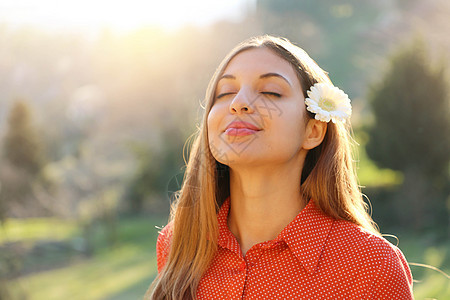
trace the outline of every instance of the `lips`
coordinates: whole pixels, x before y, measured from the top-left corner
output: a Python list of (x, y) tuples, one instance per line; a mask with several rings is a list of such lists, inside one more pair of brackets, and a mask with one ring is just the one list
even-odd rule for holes
[(254, 134), (261, 130), (261, 129), (251, 123), (240, 121), (238, 122), (237, 121), (230, 123), (227, 127), (224, 134), (231, 136), (242, 136)]

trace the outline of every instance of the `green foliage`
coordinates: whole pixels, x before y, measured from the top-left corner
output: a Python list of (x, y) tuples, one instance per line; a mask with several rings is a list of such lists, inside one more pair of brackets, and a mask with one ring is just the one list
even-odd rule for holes
[(369, 98), (375, 117), (375, 124), (369, 131), (370, 138), (367, 147), (367, 154), (380, 166), (402, 171), (413, 169), (418, 171), (433, 179), (447, 177), (450, 158), (450, 128), (448, 90), (443, 67), (436, 70), (431, 68), (426, 55), (425, 47), (421, 41), (416, 42), (401, 50), (391, 58), (389, 70), (378, 84), (373, 86), (370, 92)]
[(416, 40), (412, 43), (401, 49), (391, 57), (389, 70), (376, 85), (372, 86), (369, 96), (375, 119), (373, 126), (368, 130), (369, 140), (366, 147), (368, 156), (375, 161), (379, 167), (395, 169), (402, 172), (404, 176), (403, 184), (397, 189), (384, 197), (391, 200), (388, 205), (396, 211), (393, 216), (402, 227), (411, 227), (416, 230), (423, 229), (433, 230), (447, 227), (441, 225), (448, 222), (448, 209), (445, 204), (449, 187), (448, 174), (450, 158), (450, 129), (448, 87), (444, 76), (445, 72), (443, 65), (435, 69), (430, 66), (424, 44), (420, 40)]
[[(450, 241), (447, 239), (439, 239), (435, 233), (420, 235), (407, 233), (398, 236), (398, 243), (409, 263), (412, 274), (415, 281), (413, 287), (415, 299), (450, 299), (450, 287), (449, 283), (450, 279)], [(395, 240), (390, 242), (397, 244)]]
[(386, 12), (382, 10), (382, 6), (375, 1), (365, 0), (323, 0), (319, 1), (303, 0), (257, 0), (258, 11), (263, 15), (263, 30), (267, 33), (284, 36), (296, 42), (315, 58), (324, 69), (330, 73), (331, 78), (337, 86), (342, 86), (349, 94), (361, 94), (363, 85), (360, 85), (367, 74), (368, 68), (362, 66), (358, 61), (364, 60), (368, 56), (366, 46), (370, 41), (369, 34), (370, 30)]
[(396, 186), (402, 183), (403, 179), (402, 173), (391, 169), (384, 169), (378, 168), (374, 162), (368, 158), (365, 146), (367, 142), (368, 138), (367, 133), (361, 129), (359, 129), (354, 131), (356, 140), (359, 144), (356, 150), (355, 156), (357, 160), (357, 172), (359, 183), (362, 187), (368, 187), (372, 188), (377, 187), (389, 187)]
[(125, 197), (129, 201), (131, 213), (140, 213), (146, 203), (148, 208), (153, 212), (163, 210), (168, 208), (168, 187), (171, 179), (181, 172), (182, 162), (182, 152), (184, 139), (178, 135), (176, 131), (165, 131), (166, 133), (162, 144), (159, 145), (159, 151), (149, 147), (140, 143), (133, 143), (130, 148), (137, 162), (137, 168), (131, 180), (128, 185)]

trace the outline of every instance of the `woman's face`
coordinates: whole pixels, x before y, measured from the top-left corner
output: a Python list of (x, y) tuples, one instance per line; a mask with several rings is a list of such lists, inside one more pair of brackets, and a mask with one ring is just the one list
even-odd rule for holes
[(216, 160), (231, 167), (242, 165), (254, 166), (261, 165), (287, 163), (295, 160), (301, 152), (306, 123), (306, 115), (303, 92), (293, 67), (286, 61), (267, 48), (255, 48), (241, 52), (230, 61), (219, 81), (216, 89), (214, 103), (208, 117), (208, 131), (209, 145), (212, 153)]

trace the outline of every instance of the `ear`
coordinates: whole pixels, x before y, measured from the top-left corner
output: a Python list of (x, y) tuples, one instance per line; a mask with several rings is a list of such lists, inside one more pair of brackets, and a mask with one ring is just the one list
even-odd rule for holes
[(307, 122), (305, 133), (305, 137), (302, 145), (303, 149), (309, 150), (314, 148), (321, 144), (323, 140), (327, 130), (327, 123), (314, 119), (312, 119)]

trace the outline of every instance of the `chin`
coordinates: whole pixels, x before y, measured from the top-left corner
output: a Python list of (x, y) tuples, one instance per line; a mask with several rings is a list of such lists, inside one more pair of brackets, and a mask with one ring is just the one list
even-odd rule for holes
[(270, 154), (265, 157), (261, 153), (257, 153), (249, 151), (238, 154), (239, 153), (227, 153), (227, 158), (220, 158), (219, 162), (228, 166), (231, 168), (236, 167), (236, 168), (241, 167), (254, 167), (264, 165), (269, 165), (271, 161)]

